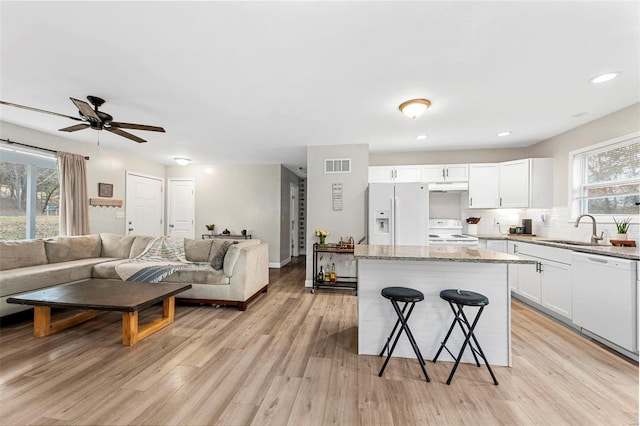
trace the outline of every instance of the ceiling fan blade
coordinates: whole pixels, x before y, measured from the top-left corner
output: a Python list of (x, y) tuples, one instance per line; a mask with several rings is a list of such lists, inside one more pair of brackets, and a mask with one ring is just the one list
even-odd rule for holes
[(134, 135), (124, 131), (117, 128), (109, 127), (104, 127), (104, 130), (106, 130), (113, 133), (129, 139), (139, 143), (143, 143), (147, 141)]
[(37, 112), (63, 117), (78, 121), (83, 121), (81, 118), (77, 117), (70, 116), (50, 111), (40, 109), (32, 107), (21, 105), (0, 100), (0, 104), (6, 105), (8, 106), (15, 107), (32, 111)]
[(65, 128), (59, 129), (59, 131), (72, 132), (85, 129), (90, 127), (89, 124), (78, 124), (76, 125), (70, 126)]
[(81, 114), (91, 121), (95, 121), (100, 122), (102, 121), (91, 106), (87, 103), (81, 100), (73, 99), (75, 98), (69, 98), (76, 106), (79, 110)]
[(156, 126), (145, 125), (129, 123), (117, 122), (112, 122), (108, 124), (112, 127), (127, 129), (131, 129), (140, 130), (160, 132), (165, 132), (164, 128)]

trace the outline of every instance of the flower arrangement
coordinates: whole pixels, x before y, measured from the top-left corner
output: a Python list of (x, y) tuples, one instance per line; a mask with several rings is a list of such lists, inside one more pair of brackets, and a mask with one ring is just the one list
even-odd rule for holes
[(215, 227), (215, 224), (206, 224), (205, 226), (209, 231), (213, 231)]
[(618, 234), (627, 234), (628, 231), (631, 223), (631, 217), (626, 218), (618, 222), (614, 216), (614, 220), (617, 230)]
[(319, 237), (325, 237), (325, 238), (330, 234), (329, 231), (322, 229), (319, 228), (315, 230), (315, 235)]
[(320, 243), (320, 244), (323, 248), (325, 245), (326, 237), (329, 235), (329, 231), (319, 228), (315, 230), (315, 235), (319, 237)]

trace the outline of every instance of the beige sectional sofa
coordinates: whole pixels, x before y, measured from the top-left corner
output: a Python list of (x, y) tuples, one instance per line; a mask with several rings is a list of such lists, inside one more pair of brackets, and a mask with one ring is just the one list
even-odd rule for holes
[[(100, 234), (71, 237), (62, 237), (45, 240), (0, 241), (0, 317), (32, 308), (26, 305), (8, 304), (5, 300), (12, 295), (90, 278), (120, 279), (115, 266), (141, 254), (154, 237), (146, 236), (128, 236), (104, 233)], [(162, 282), (191, 283), (192, 288), (176, 296), (179, 301), (237, 306), (241, 311), (245, 310), (249, 301), (261, 293), (267, 291), (268, 281), (268, 245), (256, 239), (240, 241), (230, 246), (224, 257), (222, 269), (216, 270), (208, 265), (190, 270), (179, 270), (165, 278)], [(202, 240), (184, 239), (185, 256), (188, 261), (210, 263), (225, 240)]]

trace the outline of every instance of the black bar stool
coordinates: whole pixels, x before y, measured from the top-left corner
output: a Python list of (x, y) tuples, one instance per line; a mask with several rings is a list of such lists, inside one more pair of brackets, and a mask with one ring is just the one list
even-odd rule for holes
[[(424, 300), (424, 296), (422, 292), (413, 289), (402, 287), (386, 287), (381, 290), (381, 295), (390, 300), (396, 313), (398, 318), (379, 356), (381, 357), (388, 348), (391, 341), (400, 324), (400, 327), (385, 361), (378, 375), (382, 377), (384, 371), (389, 361), (403, 331), (404, 330), (418, 360), (427, 382), (431, 382), (425, 367), (425, 362), (411, 331), (407, 323), (416, 303)], [(397, 302), (405, 302), (402, 311)], [(409, 308), (407, 313), (407, 306)]]
[[(484, 354), (474, 333), (474, 330), (485, 306), (489, 304), (488, 298), (481, 294), (470, 291), (462, 290), (448, 289), (440, 292), (440, 297), (448, 302), (454, 314), (454, 319), (443, 342), (440, 347), (433, 360), (435, 364), (443, 348), (456, 360), (447, 382), (449, 386), (459, 364), (467, 344), (471, 350), (477, 366), (481, 367), (477, 355), (483, 359), (487, 367), (495, 385), (499, 384)], [(465, 336), (465, 340), (457, 357), (445, 346), (456, 324), (457, 323)], [(463, 310), (463, 306), (480, 307), (472, 324), (469, 322)], [(472, 343), (471, 338), (475, 344), (475, 348)]]

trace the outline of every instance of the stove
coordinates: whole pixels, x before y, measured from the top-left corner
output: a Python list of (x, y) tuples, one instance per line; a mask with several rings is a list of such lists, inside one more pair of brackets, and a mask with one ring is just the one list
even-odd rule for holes
[(478, 240), (476, 237), (462, 234), (462, 230), (463, 228), (461, 220), (451, 219), (429, 219), (429, 235), (428, 240), (430, 245), (443, 245), (466, 246), (478, 246)]

